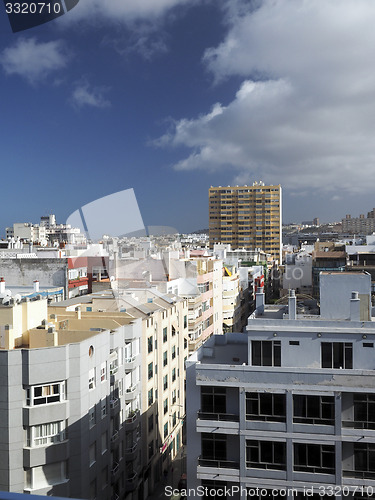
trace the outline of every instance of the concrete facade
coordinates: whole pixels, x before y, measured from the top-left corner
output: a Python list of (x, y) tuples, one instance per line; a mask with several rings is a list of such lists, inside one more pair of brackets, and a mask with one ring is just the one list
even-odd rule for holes
[(213, 187), (209, 188), (209, 232), (210, 248), (214, 248), (214, 244), (230, 244), (233, 249), (239, 248), (254, 249), (260, 248), (267, 253), (271, 254), (274, 259), (281, 263), (282, 194), (281, 185), (265, 186), (263, 182), (255, 183), (251, 186), (243, 186)]
[[(27, 321), (19, 319), (22, 341), (17, 349), (0, 349), (0, 399), (1, 403), (0, 462), (0, 490), (77, 498), (99, 498), (103, 499), (124, 498), (134, 481), (141, 481), (134, 472), (140, 461), (140, 449), (135, 446), (140, 431), (138, 411), (127, 415), (129, 400), (137, 397), (140, 389), (140, 366), (127, 358), (128, 351), (124, 348), (133, 338), (135, 358), (139, 358), (139, 345), (142, 329), (141, 320), (130, 318), (124, 313), (114, 320), (108, 317), (96, 318), (80, 311), (68, 313), (60, 308), (61, 316), (47, 310), (47, 300), (38, 298), (0, 307), (1, 325), (10, 315), (14, 318), (21, 313), (20, 306), (27, 305)], [(130, 394), (124, 390), (126, 377), (133, 372), (136, 389)], [(126, 455), (129, 427), (132, 431), (132, 456)], [(138, 401), (134, 406), (139, 409)]]
[[(228, 334), (211, 338), (187, 361), (187, 396), (189, 403), (187, 418), (188, 455), (187, 466), (188, 487), (196, 491), (198, 486), (210, 488), (236, 487), (245, 489), (263, 488), (271, 497), (281, 491), (281, 496), (303, 498), (306, 485), (313, 488), (316, 495), (339, 485), (337, 497), (341, 498), (342, 489), (353, 492), (363, 487), (363, 496), (370, 496), (375, 483), (375, 475), (370, 457), (375, 449), (375, 397), (374, 352), (375, 326), (372, 321), (360, 321), (360, 300), (357, 293), (347, 300), (346, 306), (351, 318), (346, 320), (327, 319), (300, 316), (296, 314), (295, 294), (290, 294), (287, 319), (267, 319), (267, 308), (261, 317), (249, 319), (246, 334)], [(239, 492), (230, 498), (241, 498)]]

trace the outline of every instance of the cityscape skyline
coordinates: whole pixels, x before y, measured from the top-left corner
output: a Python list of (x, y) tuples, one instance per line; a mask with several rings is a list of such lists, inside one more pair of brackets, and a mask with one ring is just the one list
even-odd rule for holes
[[(268, 184), (281, 184), (284, 191), (284, 221), (293, 221), (297, 212), (302, 221), (317, 217), (322, 221), (340, 220), (347, 213), (360, 214), (372, 207), (370, 182), (374, 153), (371, 134), (374, 71), (368, 63), (372, 50), (375, 9), (369, 0), (336, 2), (264, 1), (228, 1), (144, 0), (132, 5), (118, 1), (106, 2), (95, 0), (81, 3), (62, 18), (19, 34), (12, 33), (4, 10), (0, 16), (0, 84), (3, 91), (1, 127), (2, 200), (5, 207), (12, 207), (12, 216), (5, 209), (0, 216), (0, 227), (24, 220), (37, 221), (40, 214), (56, 213), (59, 220), (64, 222), (71, 213), (93, 200), (123, 189), (134, 189), (145, 225), (168, 225), (184, 233), (200, 228), (201, 214), (207, 213), (207, 193), (210, 186), (241, 185), (261, 180)], [(21, 181), (14, 186), (15, 172)]]

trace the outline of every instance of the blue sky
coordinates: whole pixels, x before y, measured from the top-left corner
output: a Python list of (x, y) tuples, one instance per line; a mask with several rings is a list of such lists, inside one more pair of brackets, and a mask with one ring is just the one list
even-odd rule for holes
[(79, 5), (60, 19), (21, 33), (12, 34), (5, 11), (0, 11), (0, 121), (1, 143), (0, 154), (2, 210), (0, 216), (0, 236), (6, 225), (23, 221), (38, 222), (40, 216), (54, 211), (61, 222), (82, 205), (122, 189), (134, 188), (145, 224), (171, 226), (182, 232), (207, 227), (208, 212), (207, 193), (210, 185), (249, 184), (256, 180), (283, 185), (285, 221), (299, 221), (319, 217), (322, 221), (338, 220), (347, 213), (354, 215), (371, 210), (374, 205), (375, 142), (373, 136), (375, 121), (375, 69), (373, 65), (375, 8), (371, 0), (312, 0), (308, 2), (301, 0), (80, 0)]

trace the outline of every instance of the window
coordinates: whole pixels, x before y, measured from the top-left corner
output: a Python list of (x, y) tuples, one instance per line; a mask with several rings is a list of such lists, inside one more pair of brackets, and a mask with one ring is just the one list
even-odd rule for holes
[(175, 427), (176, 425), (177, 420), (176, 413), (177, 412), (174, 412), (172, 418), (172, 426)]
[(153, 337), (151, 336), (149, 337), (148, 338), (148, 353), (151, 353), (153, 350)]
[(165, 391), (168, 387), (168, 375), (165, 375), (163, 378), (163, 390)]
[(65, 439), (65, 421), (56, 422), (48, 423), (30, 427), (27, 431), (27, 446), (32, 447), (42, 446), (56, 443), (61, 442)]
[(353, 369), (353, 360), (352, 343), (332, 342), (333, 343), (325, 342), (321, 342), (321, 364), (322, 368), (334, 368)]
[(344, 476), (349, 477), (354, 477), (364, 479), (374, 479), (375, 477), (374, 467), (375, 461), (375, 443), (354, 443), (354, 471), (344, 471)]
[(266, 441), (246, 440), (246, 467), (251, 468), (256, 468), (276, 470), (286, 470), (286, 442), (280, 442)]
[(176, 346), (174, 346), (176, 345), (172, 346), (172, 360), (176, 358)]
[(149, 433), (153, 431), (154, 425), (154, 418), (153, 414), (149, 416), (148, 421), (148, 431)]
[(185, 350), (188, 346), (188, 342), (187, 338), (184, 338), (184, 348)]
[(246, 419), (249, 420), (271, 422), (286, 422), (286, 394), (263, 393), (253, 392), (251, 393), (246, 393)]
[(163, 366), (165, 367), (168, 363), (167, 355), (167, 351), (166, 350), (163, 354)]
[(166, 398), (163, 403), (163, 407), (164, 415), (168, 412), (168, 398)]
[(222, 434), (202, 433), (201, 441), (202, 445), (202, 458), (210, 460), (226, 460), (227, 456), (226, 435)]
[(281, 341), (258, 341), (252, 340), (252, 366), (281, 366)]
[(293, 398), (293, 422), (298, 423), (320, 425), (334, 425), (334, 418), (335, 404), (333, 396), (298, 395), (294, 393)]
[(148, 380), (152, 379), (153, 377), (153, 364), (152, 362), (148, 364)]
[(91, 467), (96, 461), (96, 441), (89, 446), (89, 466)]
[(107, 431), (106, 431), (101, 434), (101, 453), (103, 454), (107, 451), (108, 435)]
[(148, 404), (150, 407), (153, 403), (153, 389), (151, 388), (148, 392)]
[(167, 333), (167, 327), (166, 327), (164, 328), (163, 329), (163, 343), (167, 342), (168, 338)]
[(226, 413), (226, 389), (221, 387), (201, 386), (201, 411), (208, 413)]
[(176, 390), (175, 388), (172, 392), (172, 404), (175, 404), (176, 402)]
[(165, 440), (168, 436), (168, 423), (165, 423), (164, 428), (164, 438)]
[(107, 403), (106, 399), (105, 399), (101, 401), (101, 418), (104, 418), (107, 414)]
[(94, 368), (89, 371), (89, 390), (91, 390), (95, 388), (95, 368)]
[(301, 471), (315, 473), (335, 474), (335, 447), (332, 445), (308, 444), (304, 443), (294, 443), (294, 471)]
[(172, 370), (172, 384), (176, 379), (176, 370), (174, 367)]
[(173, 338), (176, 334), (176, 328), (175, 330), (174, 326), (172, 326), (171, 330), (171, 334)]
[(95, 406), (93, 406), (93, 407), (89, 409), (89, 427), (91, 428), (95, 425), (96, 421)]
[(26, 402), (27, 406), (32, 406), (48, 404), (58, 402), (65, 400), (65, 382), (60, 382), (52, 384), (37, 386), (33, 386), (27, 389)]
[(104, 361), (101, 366), (101, 370), (100, 374), (101, 382), (105, 381), (107, 377), (106, 374), (106, 364)]
[(358, 428), (363, 429), (371, 429), (375, 430), (375, 394), (370, 394), (361, 393), (357, 394), (353, 394), (354, 421), (347, 421), (342, 423), (346, 427)]
[[(187, 328), (187, 315), (184, 315), (184, 328)], [(198, 286), (199, 288), (199, 285)]]

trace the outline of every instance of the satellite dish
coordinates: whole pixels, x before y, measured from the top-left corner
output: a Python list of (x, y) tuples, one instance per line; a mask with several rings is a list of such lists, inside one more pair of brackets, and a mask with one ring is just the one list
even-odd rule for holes
[(14, 299), (16, 303), (20, 303), (22, 299), (22, 296), (20, 294), (16, 294), (14, 297)]
[(115, 281), (115, 277), (113, 276), (110, 277), (110, 282), (111, 282)]
[(7, 296), (9, 297), (4, 297), (2, 300), (2, 304), (5, 305), (9, 305), (11, 298), (12, 297)]
[(42, 239), (40, 242), (40, 246), (42, 247), (46, 247), (48, 242), (47, 241), (46, 239)]

